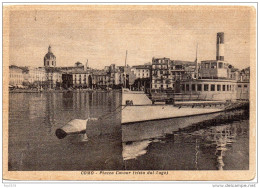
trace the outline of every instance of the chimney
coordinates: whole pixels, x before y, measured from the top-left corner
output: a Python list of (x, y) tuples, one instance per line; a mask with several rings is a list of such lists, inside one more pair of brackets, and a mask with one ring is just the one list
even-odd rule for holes
[(217, 32), (217, 36), (216, 49), (216, 60), (220, 60), (224, 61), (224, 32), (219, 32), (218, 34)]
[(87, 59), (85, 67), (85, 70), (89, 69), (88, 68), (88, 59)]

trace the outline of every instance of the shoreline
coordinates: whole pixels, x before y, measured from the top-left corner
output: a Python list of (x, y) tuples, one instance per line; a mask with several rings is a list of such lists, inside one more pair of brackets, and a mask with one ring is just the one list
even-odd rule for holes
[(102, 90), (45, 90), (41, 91), (33, 90), (9, 90), (9, 93), (68, 93), (72, 92), (70, 93), (86, 92), (119, 92), (122, 90), (120, 89), (117, 89), (113, 90), (108, 90), (110, 91)]

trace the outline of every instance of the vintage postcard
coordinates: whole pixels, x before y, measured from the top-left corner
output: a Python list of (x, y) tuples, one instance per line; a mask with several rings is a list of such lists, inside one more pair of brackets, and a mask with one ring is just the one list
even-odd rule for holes
[(41, 5), (3, 5), (3, 180), (144, 180), (148, 181), (161, 180), (205, 180), (209, 181), (248, 180), (254, 179), (256, 172), (256, 43), (256, 10), (255, 6), (227, 5), (215, 6), (183, 5)]

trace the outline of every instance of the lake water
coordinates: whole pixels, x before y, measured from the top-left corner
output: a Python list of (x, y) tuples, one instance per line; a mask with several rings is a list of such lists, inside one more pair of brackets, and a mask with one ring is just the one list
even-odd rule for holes
[[(205, 121), (193, 125), (194, 119), (167, 120), (125, 125), (120, 124), (121, 112), (115, 110), (121, 103), (121, 96), (120, 92), (113, 91), (108, 93), (103, 92), (45, 93), (10, 93), (9, 108), (9, 125), (8, 166), (9, 170), (71, 170), (192, 170), (249, 170), (249, 123), (247, 113), (242, 115), (229, 117), (229, 114), (218, 114), (210, 121)], [(105, 117), (101, 124), (88, 127), (87, 132), (89, 140), (85, 140), (83, 134), (70, 135), (62, 139), (58, 139), (55, 134), (56, 129), (61, 127), (73, 119), (85, 119), (89, 117), (101, 117)], [(191, 125), (184, 128), (177, 128), (179, 124)], [(217, 119), (224, 119), (223, 121), (214, 121)]]

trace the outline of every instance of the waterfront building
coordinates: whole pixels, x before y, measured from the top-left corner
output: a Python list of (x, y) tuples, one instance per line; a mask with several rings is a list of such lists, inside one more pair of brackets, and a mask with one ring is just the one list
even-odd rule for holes
[[(182, 80), (186, 80), (193, 79), (195, 78), (196, 66), (196, 62), (185, 61), (175, 60), (171, 60), (168, 58), (161, 58), (157, 59), (153, 58), (152, 65), (152, 75), (151, 80), (152, 78), (152, 90), (154, 91), (173, 90), (178, 91), (178, 82)], [(176, 87), (177, 84), (177, 89)]]
[(171, 79), (169, 76), (169, 68), (170, 60), (171, 59), (163, 57), (165, 58), (153, 58), (152, 61), (152, 72), (151, 70), (152, 78), (152, 89), (157, 90), (162, 90), (167, 89), (171, 87)]
[(79, 70), (73, 70), (69, 71), (64, 71), (62, 74), (62, 84), (63, 88), (92, 88), (92, 76), (90, 72), (91, 71)]
[(92, 88), (92, 78), (91, 74), (87, 71), (83, 71), (85, 70), (81, 71), (73, 71), (71, 72), (72, 76), (73, 86), (75, 88)]
[(240, 76), (240, 80), (245, 82), (249, 82), (250, 80), (250, 67), (248, 67), (242, 70), (241, 71)]
[(71, 88), (73, 88), (73, 77), (72, 73), (67, 72), (63, 72), (65, 73), (62, 73), (62, 87), (66, 89)]
[(93, 70), (92, 74), (93, 78), (92, 83), (93, 84), (93, 88), (98, 89), (104, 89), (108, 87), (109, 87), (110, 81), (110, 77), (105, 71), (99, 70)]
[(124, 82), (124, 67), (120, 66), (116, 66), (115, 64), (111, 64), (110, 66), (105, 66), (104, 71), (105, 72), (106, 72), (108, 78), (107, 79), (108, 84), (107, 82), (108, 87), (113, 88), (121, 88), (123, 86)]
[(152, 65), (135, 65), (137, 66), (132, 66), (131, 71), (133, 71), (135, 75), (135, 76), (138, 80), (139, 77), (140, 79), (145, 78), (150, 78), (151, 66)]
[(152, 65), (150, 64), (146, 64), (144, 65), (139, 65), (131, 67), (131, 70), (134, 74), (136, 78), (135, 82), (133, 86), (135, 89), (139, 90), (143, 90), (145, 91), (150, 88), (151, 80), (151, 71)]
[(50, 88), (48, 89), (60, 88), (62, 83), (62, 73), (58, 68), (48, 67), (50, 68), (45, 68), (46, 74), (46, 82), (45, 87)]
[(195, 79), (196, 66), (196, 62), (185, 61), (177, 60), (171, 60), (169, 66), (169, 75), (171, 88), (176, 92), (180, 92), (179, 89), (179, 82), (183, 80)]
[(24, 81), (24, 78), (23, 69), (20, 68), (16, 66), (12, 65), (10, 66), (9, 67), (9, 85), (16, 86), (22, 85)]
[(41, 67), (36, 67), (38, 68), (32, 67), (28, 67), (28, 70), (26, 74), (27, 74), (27, 78), (26, 80), (31, 84), (35, 84), (42, 85), (42, 83), (46, 81), (46, 73), (45, 68)]

